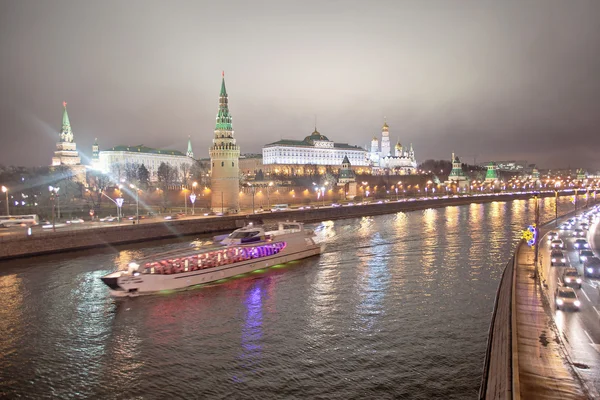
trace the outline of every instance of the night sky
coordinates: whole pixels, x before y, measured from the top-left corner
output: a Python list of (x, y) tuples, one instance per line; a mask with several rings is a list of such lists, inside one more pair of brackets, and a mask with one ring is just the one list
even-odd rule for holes
[(63, 99), (67, 104), (77, 147), (87, 159), (96, 136), (102, 149), (123, 144), (185, 150), (189, 134), (197, 157), (207, 157), (215, 122), (222, 69), (225, 73), (236, 137), (243, 153), (260, 152), (262, 145), (284, 138), (301, 139), (312, 132), (316, 114), (318, 130), (332, 140), (365, 146), (375, 134), (379, 136), (385, 115), (393, 142), (413, 143), (418, 161), (433, 158), (448, 158), (453, 150), (467, 162), (507, 159), (527, 160), (542, 167), (583, 167), (600, 170), (600, 0), (414, 1), (120, 1), (0, 0), (0, 165), (50, 165), (60, 129)]

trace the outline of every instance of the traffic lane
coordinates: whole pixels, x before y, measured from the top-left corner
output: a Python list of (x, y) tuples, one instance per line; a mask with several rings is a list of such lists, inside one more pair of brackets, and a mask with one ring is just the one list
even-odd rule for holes
[(598, 296), (591, 292), (592, 285), (588, 282), (582, 282), (582, 289), (575, 289), (582, 306), (579, 311), (557, 310), (554, 301), (554, 291), (561, 285), (562, 273), (566, 267), (550, 267), (548, 287), (551, 302), (551, 307), (556, 325), (564, 339), (569, 345), (571, 358), (573, 362), (589, 367), (589, 370), (584, 369), (579, 372), (586, 371), (586, 379), (592, 383), (596, 389), (600, 391), (600, 378), (597, 373), (600, 369), (600, 337), (598, 305), (593, 303), (598, 301)]
[[(61, 223), (56, 226), (55, 230), (58, 232), (72, 231), (111, 227), (116, 228), (116, 227), (132, 225), (135, 220), (127, 220), (129, 219), (119, 222), (111, 222), (87, 221), (82, 223), (70, 224)], [(146, 218), (139, 221), (140, 225), (180, 220), (190, 220), (194, 219), (201, 220), (211, 218), (217, 218), (217, 216), (211, 215), (206, 216), (202, 215), (197, 215), (167, 220), (163, 218)], [(27, 236), (27, 227), (11, 227), (9, 228), (4, 228), (0, 230), (0, 237), (18, 237)], [(32, 227), (32, 234), (37, 235), (49, 235), (53, 233), (52, 227), (44, 228), (40, 225)]]

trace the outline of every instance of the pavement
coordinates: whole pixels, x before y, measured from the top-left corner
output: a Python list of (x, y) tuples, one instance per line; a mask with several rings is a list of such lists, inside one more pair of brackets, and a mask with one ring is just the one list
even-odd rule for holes
[[(572, 362), (578, 374), (584, 381), (590, 392), (594, 393), (593, 398), (600, 398), (600, 343), (600, 281), (584, 277), (583, 270), (583, 264), (579, 262), (578, 250), (574, 248), (573, 243), (576, 238), (572, 236), (573, 230), (558, 230), (553, 227), (550, 231), (557, 232), (565, 244), (564, 254), (567, 262), (566, 267), (558, 266), (551, 266), (550, 252), (547, 235), (541, 236), (539, 256), (541, 278), (547, 288), (545, 292), (555, 324), (562, 340), (565, 344)], [(556, 288), (563, 284), (562, 279), (562, 274), (565, 268), (570, 266), (576, 268), (582, 279), (582, 285), (581, 289), (574, 288), (581, 303), (579, 311), (556, 310), (554, 295)], [(587, 233), (587, 240), (597, 255), (600, 248), (600, 230), (595, 222)]]

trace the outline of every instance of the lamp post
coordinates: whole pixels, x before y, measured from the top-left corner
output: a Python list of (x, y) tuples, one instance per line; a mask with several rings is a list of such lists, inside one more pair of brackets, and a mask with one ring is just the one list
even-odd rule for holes
[(187, 217), (187, 200), (186, 189), (185, 186), (182, 190), (184, 194), (184, 202), (185, 206), (184, 211), (185, 209), (185, 214)]
[(249, 182), (249, 186), (252, 187), (252, 213), (255, 214), (255, 186), (250, 183)]
[(556, 189), (554, 190), (555, 194), (555, 226), (558, 226), (558, 190)]
[(56, 198), (58, 198), (58, 192), (60, 188), (51, 186), (49, 186), (49, 190), (51, 194), (51, 199), (53, 204), (52, 211), (52, 222), (53, 232), (55, 232), (55, 212)]
[(136, 190), (136, 223), (139, 224), (139, 188), (132, 184), (130, 184), (130, 187), (135, 190)]
[(269, 211), (270, 209), (270, 196), (269, 198), (270, 187), (274, 186), (273, 185), (273, 182), (269, 182), (268, 186), (267, 187), (267, 203), (269, 204), (267, 204)]
[(6, 214), (8, 217), (9, 213), (9, 209), (8, 192), (8, 188), (6, 186), (2, 186), (1, 188), (2, 192), (4, 192), (6, 196)]
[[(196, 197), (195, 192), (195, 188), (196, 188), (198, 184), (197, 182), (193, 182), (192, 187), (192, 194), (190, 195), (190, 199), (192, 203), (192, 215), (195, 215), (195, 210), (194, 206)], [(193, 197), (193, 201), (192, 199)]]

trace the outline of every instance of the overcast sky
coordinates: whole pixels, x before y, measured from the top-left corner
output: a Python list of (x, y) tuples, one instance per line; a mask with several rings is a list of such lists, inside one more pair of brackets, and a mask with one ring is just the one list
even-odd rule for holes
[(0, 0), (0, 165), (50, 165), (61, 125), (62, 102), (66, 100), (78, 150), (89, 158), (95, 136), (102, 149), (122, 144), (185, 150), (189, 134), (197, 157), (207, 157), (217, 113), (221, 73), (224, 69), (236, 137), (243, 153), (260, 152), (263, 145), (283, 138), (299, 140), (312, 132), (316, 114), (318, 131), (335, 141), (365, 146), (380, 129), (385, 115), (393, 142), (413, 143), (418, 161), (433, 158), (449, 158), (453, 150), (465, 160), (524, 159), (544, 167), (582, 166), (600, 170), (600, 0), (388, 1), (197, 1), (122, 1)]

